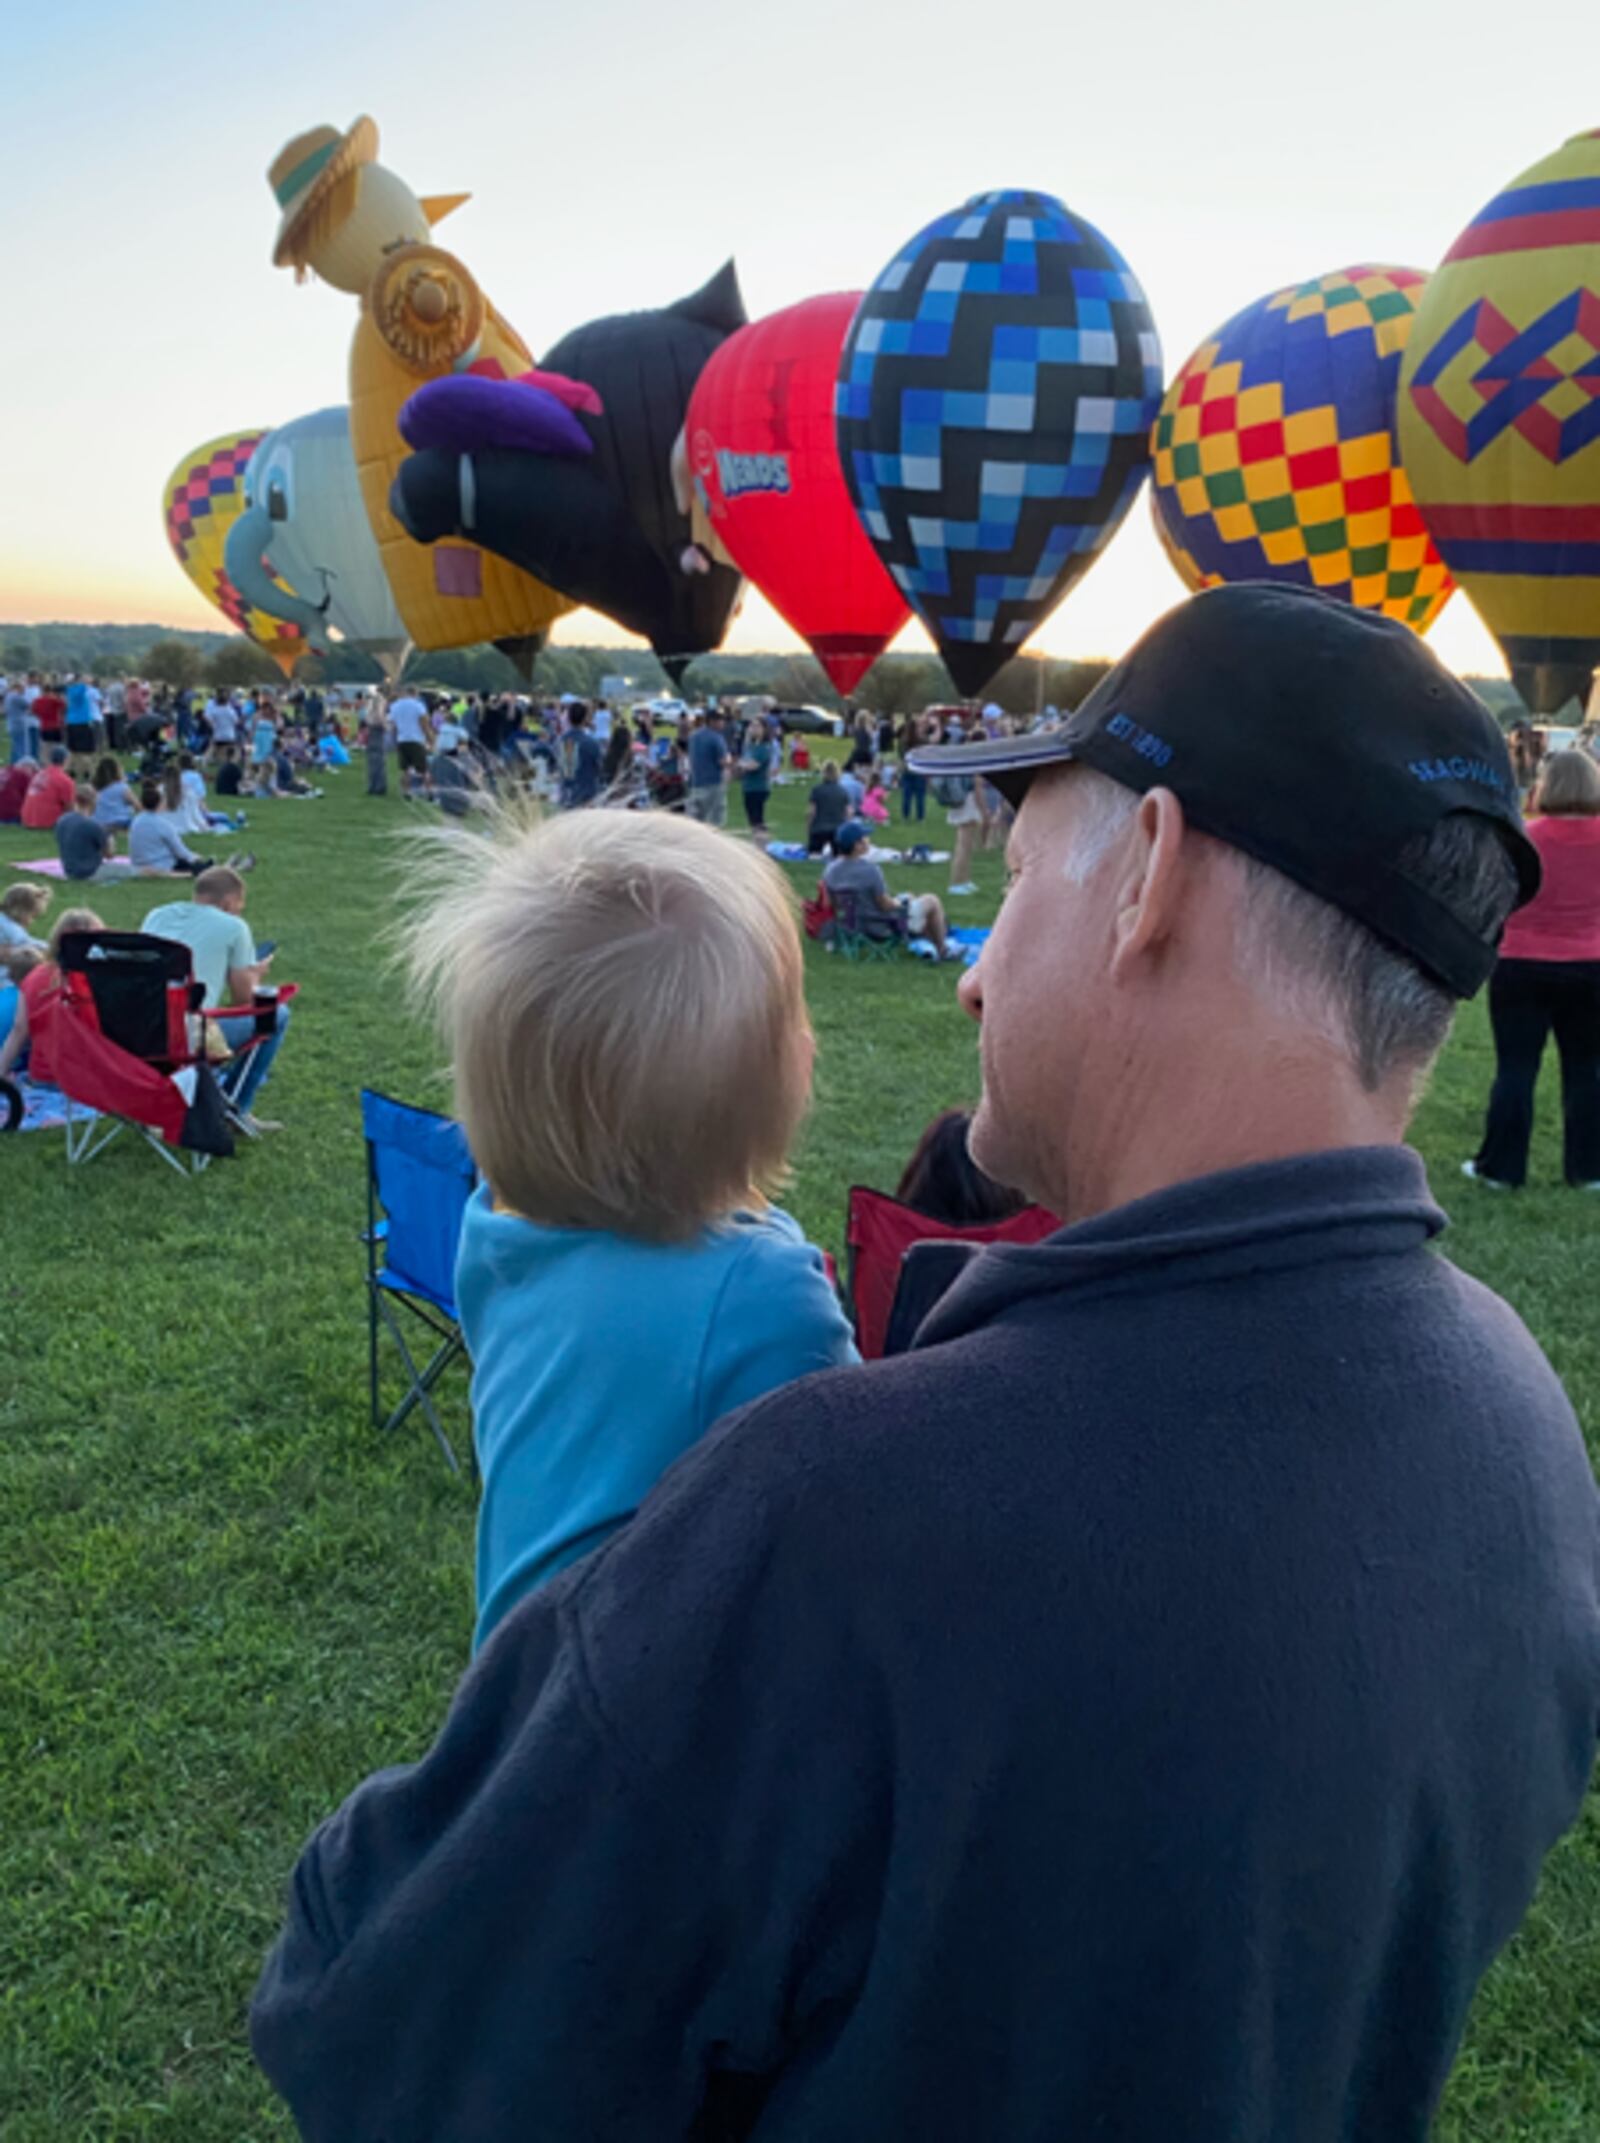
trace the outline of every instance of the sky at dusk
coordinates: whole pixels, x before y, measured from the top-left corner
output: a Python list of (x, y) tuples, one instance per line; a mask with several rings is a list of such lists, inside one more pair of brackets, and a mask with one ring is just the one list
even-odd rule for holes
[[(582, 7), (279, 1), (269, 9), (66, 0), (7, 12), (5, 298), (0, 321), (0, 618), (216, 623), (168, 553), (159, 515), (162, 483), (181, 454), (211, 437), (342, 401), (354, 300), (270, 267), (276, 219), (265, 168), (290, 135), (371, 112), (386, 161), (422, 193), (473, 191), (442, 234), (536, 351), (584, 319), (681, 297), (733, 255), (752, 318), (822, 290), (861, 288), (921, 225), (978, 191), (1009, 185), (1058, 193), (1118, 244), (1142, 282), (1160, 328), (1168, 377), (1210, 329), (1268, 290), (1359, 261), (1430, 267), (1481, 204), (1527, 165), (1600, 117), (1600, 13), (1573, 0), (1542, 5), (1526, 38), (1501, 8), (1243, 5), (1078, 8), (1016, 0), (1003, 7), (749, 0), (590, 0)], [(1179, 593), (1140, 501), (1114, 544), (1032, 643), (1054, 654), (1113, 654)], [(1459, 595), (1434, 631), (1433, 646), (1458, 668), (1499, 669), (1493, 645)], [(788, 630), (754, 597), (729, 644), (791, 647)], [(615, 639), (617, 629), (579, 613), (560, 637)]]

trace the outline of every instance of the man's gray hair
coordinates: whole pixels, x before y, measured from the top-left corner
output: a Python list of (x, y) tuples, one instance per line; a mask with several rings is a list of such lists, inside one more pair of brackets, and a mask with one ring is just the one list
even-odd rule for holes
[[(1399, 1070), (1423, 1075), (1448, 1038), (1457, 1001), (1444, 985), (1363, 924), (1272, 868), (1234, 848), (1225, 848), (1242, 878), (1242, 904), (1233, 957), (1244, 980), (1279, 1010), (1350, 1056), (1365, 1089), (1375, 1091)], [(1516, 903), (1516, 871), (1500, 835), (1487, 819), (1465, 812), (1448, 816), (1400, 850), (1395, 862), (1415, 884), (1442, 900), (1485, 938), (1498, 934)], [(1139, 795), (1088, 768), (1073, 777), (1082, 795), (1068, 874), (1078, 884), (1091, 877), (1138, 806)]]

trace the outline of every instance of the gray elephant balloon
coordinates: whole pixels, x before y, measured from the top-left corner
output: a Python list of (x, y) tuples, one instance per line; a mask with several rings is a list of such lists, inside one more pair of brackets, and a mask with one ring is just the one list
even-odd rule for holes
[(339, 405), (302, 416), (266, 434), (256, 449), (245, 477), (246, 508), (229, 530), (225, 550), (225, 570), (248, 602), (267, 614), (302, 627), (313, 647), (345, 644), (375, 658), (390, 681), (397, 677), (409, 650), (409, 640), (390, 591), (362, 497), (351, 444), (347, 409)]

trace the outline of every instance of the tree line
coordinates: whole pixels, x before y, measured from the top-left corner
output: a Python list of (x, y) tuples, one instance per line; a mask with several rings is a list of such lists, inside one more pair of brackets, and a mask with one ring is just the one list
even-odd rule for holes
[[(238, 634), (173, 630), (147, 625), (49, 623), (0, 626), (0, 668), (91, 674), (103, 679), (137, 677), (171, 687), (231, 689), (282, 683), (282, 673), (262, 649)], [(894, 716), (957, 699), (943, 664), (931, 653), (890, 653), (879, 660), (849, 702), (833, 688), (819, 664), (807, 654), (727, 652), (699, 657), (688, 665), (680, 689), (690, 699), (766, 693), (782, 704), (813, 704), (836, 712), (856, 703)], [(555, 644), (537, 655), (531, 680), (494, 646), (413, 654), (403, 675), (409, 684), (456, 692), (532, 691), (541, 696), (599, 697), (612, 680), (625, 680), (626, 693), (643, 698), (674, 690), (666, 673), (648, 649)], [(1031, 716), (1048, 705), (1075, 706), (1107, 666), (1102, 662), (1077, 662), (1023, 655), (1008, 663), (986, 696), (1011, 714)], [(382, 680), (378, 665), (353, 650), (335, 648), (326, 656), (304, 656), (293, 681), (305, 685), (372, 684)]]
[[(175, 631), (155, 625), (0, 624), (0, 670), (91, 674), (103, 679), (136, 676), (172, 687), (232, 689), (283, 682), (281, 672), (263, 650), (236, 633)], [(815, 704), (835, 713), (855, 704), (893, 717), (957, 700), (947, 672), (933, 653), (892, 653), (881, 657), (849, 701), (835, 691), (817, 661), (803, 653), (728, 652), (699, 657), (688, 665), (680, 690), (689, 699), (768, 693), (781, 704)], [(593, 701), (617, 678), (628, 696), (650, 697), (673, 689), (664, 669), (647, 649), (556, 644), (541, 651), (530, 680), (494, 646), (413, 654), (404, 681), (422, 688), (468, 693), (531, 692), (546, 698), (569, 694)], [(1027, 719), (1051, 706), (1063, 712), (1077, 705), (1109, 667), (1104, 661), (1054, 658), (1023, 653), (1007, 663), (985, 696), (1009, 714)], [(377, 664), (352, 650), (334, 649), (327, 657), (303, 657), (294, 680), (305, 685), (376, 684), (382, 676)], [(1467, 678), (1503, 722), (1522, 710), (1514, 689), (1503, 679)]]

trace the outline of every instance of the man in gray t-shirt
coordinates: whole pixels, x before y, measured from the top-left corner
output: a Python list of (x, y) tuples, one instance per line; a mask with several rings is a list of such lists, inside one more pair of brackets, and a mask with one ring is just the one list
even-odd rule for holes
[(822, 883), (842, 921), (863, 936), (885, 939), (900, 935), (928, 940), (941, 960), (963, 960), (964, 952), (949, 943), (943, 906), (935, 894), (892, 896), (880, 866), (870, 858), (870, 830), (863, 822), (851, 820), (840, 826), (834, 837), (835, 859), (824, 869)]

